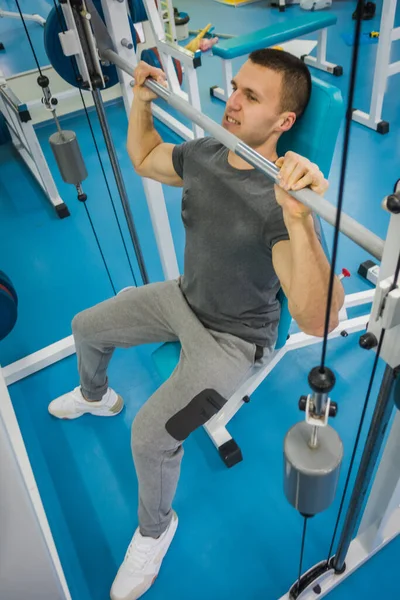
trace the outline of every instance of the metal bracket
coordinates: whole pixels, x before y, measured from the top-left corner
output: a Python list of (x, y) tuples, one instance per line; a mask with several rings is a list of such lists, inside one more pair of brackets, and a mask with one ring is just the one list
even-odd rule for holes
[(374, 302), (376, 307), (373, 313), (373, 320), (382, 328), (389, 330), (400, 325), (400, 289), (398, 285), (394, 288), (393, 287), (394, 277), (389, 277), (379, 283), (376, 289), (375, 300)]
[(325, 412), (319, 416), (315, 414), (314, 409), (313, 394), (309, 394), (307, 398), (305, 413), (305, 419), (307, 423), (315, 427), (325, 427), (328, 423), (331, 401), (329, 397), (326, 399)]
[[(88, 89), (93, 90), (92, 76), (89, 72), (87, 61), (89, 62), (100, 79), (101, 87), (105, 87), (104, 79), (100, 63), (95, 40), (93, 34), (90, 22), (91, 16), (84, 3), (84, 7), (76, 21), (76, 14), (72, 8), (70, 0), (65, 1), (67, 2), (61, 4), (68, 31), (59, 34), (60, 42), (66, 56), (73, 55), (77, 62), (79, 72)], [(85, 49), (82, 45), (82, 40), (80, 35), (79, 28), (84, 32), (84, 38), (86, 42)]]
[(381, 338), (382, 330), (385, 329), (385, 335), (380, 352), (381, 358), (393, 369), (397, 367), (400, 363), (400, 347), (399, 343), (400, 335), (400, 280), (394, 288), (394, 274), (396, 271), (400, 249), (400, 238), (399, 233), (400, 219), (400, 215), (392, 212), (391, 215), (381, 264), (379, 274), (380, 279), (377, 284), (371, 315), (368, 326), (368, 333), (374, 335), (377, 341)]
[(190, 67), (195, 68), (201, 65), (201, 59), (199, 65), (198, 54), (191, 52), (175, 43), (162, 40), (157, 40), (157, 48), (160, 50), (177, 59), (186, 66)]

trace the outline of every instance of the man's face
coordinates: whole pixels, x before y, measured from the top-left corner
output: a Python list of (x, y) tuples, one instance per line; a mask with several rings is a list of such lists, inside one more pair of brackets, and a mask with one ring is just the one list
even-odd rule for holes
[(232, 81), (233, 91), (227, 102), (222, 124), (224, 128), (238, 137), (252, 148), (257, 148), (264, 144), (273, 131), (280, 130), (280, 126), (288, 113), (282, 113), (280, 106), (281, 96), (282, 75), (265, 67), (255, 64), (248, 60), (242, 67)]

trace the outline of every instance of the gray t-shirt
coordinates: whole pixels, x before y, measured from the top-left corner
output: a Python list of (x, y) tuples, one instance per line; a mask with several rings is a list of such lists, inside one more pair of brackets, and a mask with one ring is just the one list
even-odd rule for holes
[(272, 247), (279, 241), (289, 239), (281, 208), (276, 201), (273, 183), (255, 169), (237, 170), (228, 163), (228, 149), (213, 138), (203, 138), (175, 146), (173, 153), (173, 164), (176, 172), (183, 180), (182, 217), (186, 232), (186, 241), (184, 261), (184, 274), (181, 280), (181, 288), (191, 308), (206, 327), (221, 332), (229, 333), (261, 346), (271, 346), (275, 343), (280, 312), (280, 304), (276, 297), (280, 287), (272, 262)]

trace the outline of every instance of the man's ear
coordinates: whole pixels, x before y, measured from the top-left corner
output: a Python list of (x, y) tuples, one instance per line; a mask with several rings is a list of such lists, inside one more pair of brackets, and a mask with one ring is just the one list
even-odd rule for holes
[(278, 130), (282, 133), (289, 131), (293, 126), (296, 121), (296, 114), (293, 112), (284, 112), (286, 113), (282, 113), (279, 119), (278, 124)]

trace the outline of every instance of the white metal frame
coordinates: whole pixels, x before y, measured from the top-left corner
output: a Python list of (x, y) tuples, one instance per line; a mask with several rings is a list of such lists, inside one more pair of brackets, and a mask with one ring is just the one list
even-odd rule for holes
[[(303, 60), (306, 64), (323, 71), (334, 74), (336, 69), (342, 69), (337, 65), (331, 63), (326, 60), (327, 34), (328, 28), (325, 28), (318, 30), (317, 57), (305, 56)], [(232, 59), (221, 59), (223, 75), (223, 87), (213, 86), (210, 91), (212, 96), (226, 102), (227, 98), (231, 95), (232, 91), (231, 81), (232, 81)], [(276, 42), (276, 46), (280, 42)], [(337, 74), (341, 74), (340, 70)]]
[(3, 114), (14, 146), (29, 169), (43, 190), (46, 196), (61, 217), (69, 214), (66, 205), (60, 196), (37, 137), (31, 122), (31, 118), (26, 105), (21, 103), (6, 83), (0, 83), (0, 110)]
[(372, 91), (370, 108), (368, 114), (358, 109), (353, 111), (353, 120), (361, 124), (381, 133), (386, 133), (390, 130), (387, 122), (382, 120), (382, 113), (384, 98), (387, 86), (387, 82), (388, 78), (400, 72), (400, 61), (390, 62), (392, 42), (400, 40), (400, 27), (394, 28), (394, 24), (396, 12), (397, 0), (384, 0), (382, 10), (379, 39)]
[(61, 563), (51, 531), (33, 472), (18, 423), (7, 387), (9, 384), (4, 376), (4, 369), (0, 369), (0, 418), (4, 425), (6, 433), (31, 501), (33, 511), (40, 528), (52, 562), (63, 592), (65, 600), (72, 600), (72, 599)]
[(306, 64), (323, 71), (330, 73), (334, 73), (335, 69), (339, 66), (331, 63), (326, 60), (327, 36), (328, 28), (320, 29), (318, 35), (317, 53), (317, 57), (305, 56), (304, 61)]
[[(160, 16), (159, 10), (154, 0), (143, 0), (144, 4), (156, 43), (163, 69), (167, 75), (168, 80), (171, 91), (189, 100), (192, 105), (199, 110), (201, 110), (200, 95), (196, 70), (197, 66), (200, 66), (201, 62), (194, 54), (181, 47), (175, 42), (167, 40), (164, 24)], [(178, 80), (173, 62), (173, 56), (181, 61), (184, 66), (184, 75), (188, 94), (183, 93)], [(194, 138), (204, 137), (204, 130), (194, 123), (192, 125)]]
[(400, 286), (392, 290), (393, 278), (400, 253), (400, 214), (391, 214), (389, 226), (381, 264), (379, 271), (377, 286), (370, 318), (368, 325), (368, 332), (374, 334), (378, 340), (382, 329), (385, 328), (385, 339), (379, 356), (393, 369), (397, 368), (400, 364), (400, 324), (393, 325), (400, 322)]
[[(38, 14), (27, 14), (23, 13), (23, 17), (25, 21), (32, 21), (37, 23), (43, 27), (44, 27), (45, 23), (46, 23), (46, 19), (42, 17)], [(20, 20), (21, 18), (19, 13), (17, 12), (13, 12), (7, 11), (0, 9), (0, 18), (12, 18)]]
[[(177, 42), (177, 35), (176, 31), (174, 10), (172, 0), (160, 0), (157, 4), (159, 15), (162, 22), (164, 26), (165, 35), (167, 41), (173, 42)], [(167, 13), (165, 18), (164, 13)], [(169, 31), (166, 30), (169, 29)]]

